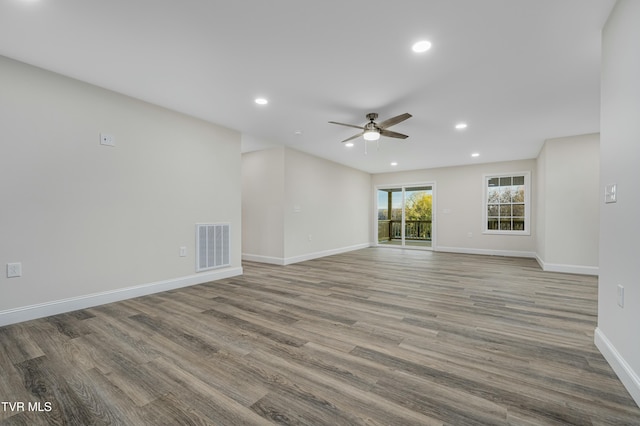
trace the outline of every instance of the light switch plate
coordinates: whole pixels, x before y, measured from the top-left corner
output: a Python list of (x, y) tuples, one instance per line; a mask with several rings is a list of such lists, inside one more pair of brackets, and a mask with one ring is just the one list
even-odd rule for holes
[(605, 186), (605, 203), (616, 203), (617, 201), (617, 185), (615, 184), (610, 184)]
[(618, 285), (617, 288), (617, 302), (618, 306), (623, 307), (624, 307), (624, 288), (622, 285)]

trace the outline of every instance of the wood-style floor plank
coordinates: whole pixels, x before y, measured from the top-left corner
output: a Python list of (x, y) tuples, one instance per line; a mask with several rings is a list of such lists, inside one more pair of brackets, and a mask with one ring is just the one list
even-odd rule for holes
[(51, 411), (0, 409), (0, 425), (371, 425), (640, 425), (640, 411), (592, 342), (597, 318), (597, 281), (595, 277), (542, 272), (534, 260), (379, 248), (371, 248), (286, 266), (244, 262), (245, 275), (0, 328), (0, 400), (39, 407), (51, 403)]

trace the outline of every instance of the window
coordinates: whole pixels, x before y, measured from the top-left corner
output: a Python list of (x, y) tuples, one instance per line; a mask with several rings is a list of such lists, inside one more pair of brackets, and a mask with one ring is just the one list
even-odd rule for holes
[(484, 185), (485, 206), (484, 212), (485, 234), (513, 234), (530, 235), (530, 172), (524, 172), (505, 175), (486, 175)]

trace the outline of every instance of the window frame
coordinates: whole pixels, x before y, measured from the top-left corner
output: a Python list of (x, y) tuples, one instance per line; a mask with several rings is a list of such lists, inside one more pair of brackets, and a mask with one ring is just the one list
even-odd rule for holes
[[(511, 172), (501, 173), (483, 174), (483, 181), (483, 234), (490, 235), (522, 235), (526, 236), (531, 235), (531, 175), (530, 171), (525, 171), (521, 172)], [(496, 230), (488, 228), (488, 214), (489, 202), (488, 198), (489, 192), (489, 180), (494, 178), (519, 177), (524, 176), (524, 186), (525, 190), (524, 205), (524, 230)]]

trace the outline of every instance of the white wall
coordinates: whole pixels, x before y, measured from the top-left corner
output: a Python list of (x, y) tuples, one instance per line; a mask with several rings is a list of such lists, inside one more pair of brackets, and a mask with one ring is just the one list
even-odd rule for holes
[(371, 242), (371, 222), (370, 209), (372, 204), (371, 181), (370, 174), (291, 149), (285, 149), (285, 202), (284, 209), (285, 231), (285, 257), (288, 263), (314, 257), (357, 248), (368, 247)]
[(371, 223), (370, 213), (371, 199), (371, 180), (369, 174), (288, 148), (278, 147), (242, 154), (243, 191), (243, 259), (278, 264), (287, 264), (369, 246)]
[[(535, 195), (535, 184), (536, 160), (521, 160), (515, 161), (431, 169), (373, 175), (372, 182), (374, 187), (384, 185), (396, 185), (435, 182), (434, 200), (435, 210), (435, 237), (434, 246), (435, 250), (484, 254), (507, 255), (535, 257), (535, 209), (531, 210), (532, 217), (530, 221), (532, 228), (531, 235), (483, 235), (483, 211), (484, 174), (519, 172), (531, 171), (531, 181), (532, 189)], [(472, 237), (467, 236), (471, 233)]]
[[(241, 273), (240, 135), (236, 132), (179, 114), (5, 58), (0, 57), (0, 193), (2, 197), (0, 212), (0, 324), (17, 321), (167, 288), (211, 280), (220, 275)], [(224, 273), (195, 273), (195, 224), (201, 222), (230, 222), (232, 227), (232, 269)], [(8, 279), (4, 267), (7, 262), (22, 262), (23, 277)], [(106, 147), (99, 144), (99, 132), (108, 132), (115, 136), (117, 147)], [(179, 257), (180, 246), (187, 246), (187, 257)]]
[[(600, 147), (601, 167), (600, 190), (600, 269), (598, 303), (598, 327), (596, 331), (596, 344), (619, 376), (636, 401), (640, 405), (640, 260), (639, 256), (640, 228), (640, 194), (637, 189), (640, 182), (640, 58), (640, 2), (633, 0), (620, 0), (615, 6), (603, 31), (602, 77), (601, 92), (601, 136)], [(618, 199), (616, 204), (603, 204), (604, 185), (617, 183)], [(625, 286), (624, 308), (617, 305), (617, 285)]]
[(246, 153), (242, 154), (242, 251), (245, 259), (265, 262), (280, 263), (284, 256), (284, 194), (285, 190), (284, 177), (284, 147), (278, 147)]
[(537, 229), (538, 259), (544, 269), (550, 271), (598, 275), (599, 229), (599, 134), (584, 135), (552, 139), (546, 141), (538, 159), (538, 179), (537, 198), (539, 203), (537, 207), (538, 215)]

